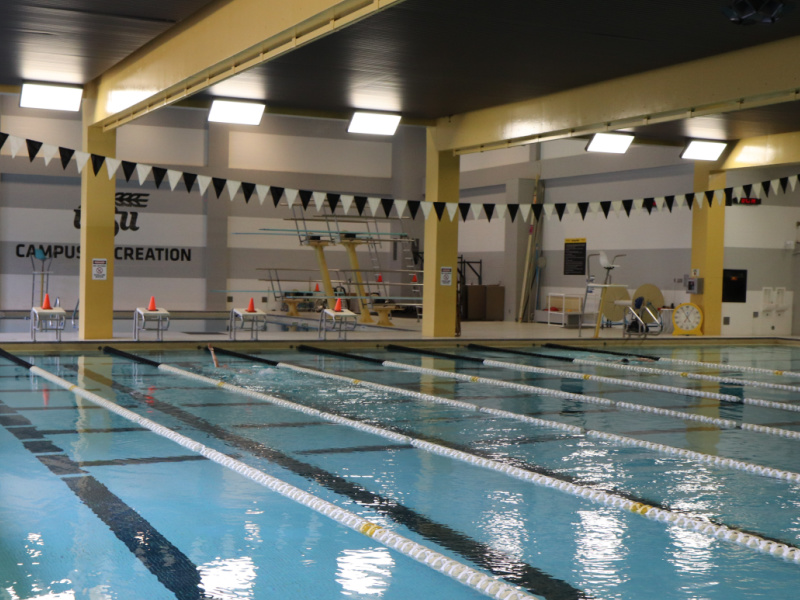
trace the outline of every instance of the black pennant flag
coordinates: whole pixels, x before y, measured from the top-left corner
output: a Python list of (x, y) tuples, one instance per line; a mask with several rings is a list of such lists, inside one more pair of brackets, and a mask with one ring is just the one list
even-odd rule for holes
[(631, 199), (627, 199), (622, 201), (622, 204), (625, 211), (628, 217), (630, 217), (631, 210), (633, 206), (633, 200)]
[(285, 188), (273, 186), (271, 186), (269, 191), (273, 199), (273, 203), (275, 207), (277, 207), (283, 194), (284, 194)]
[(411, 216), (413, 221), (415, 219), (420, 207), (420, 201), (414, 200), (410, 200), (407, 205)]
[[(511, 218), (512, 223), (513, 223), (518, 213), (519, 208), (519, 204), (509, 204), (508, 207), (508, 211)], [(534, 205), (534, 207), (536, 206), (538, 205)]]
[(600, 203), (601, 209), (603, 212), (606, 219), (608, 218), (609, 213), (611, 206), (611, 201), (601, 201)]
[(390, 216), (390, 213), (394, 205), (394, 200), (390, 198), (381, 198), (381, 205), (387, 218)]
[(245, 200), (245, 203), (249, 203), (249, 201), (256, 187), (254, 183), (242, 182), (242, 188)]
[(555, 209), (557, 213), (559, 220), (560, 221), (561, 221), (566, 207), (566, 203), (556, 203), (555, 205)]
[(582, 217), (582, 220), (585, 220), (585, 217), (587, 213), (589, 207), (589, 203), (587, 202), (578, 202), (578, 207)]
[(690, 211), (693, 207), (695, 196), (692, 192), (691, 194), (685, 194), (685, 198), (687, 205), (689, 207)]
[(709, 207), (713, 206), (713, 202), (715, 194), (715, 190), (711, 190), (703, 192), (707, 201)]
[(9, 135), (10, 134), (0, 132), (0, 149), (2, 148), (6, 141)]
[(300, 199), (304, 210), (307, 208), (313, 195), (313, 191), (303, 190), (299, 190)]
[(65, 148), (63, 147), (59, 147), (59, 152), (61, 164), (63, 169), (67, 169), (66, 168), (73, 156), (75, 151), (72, 149)]
[(444, 202), (434, 202), (433, 204), (439, 221), (442, 217), (446, 206)]
[(121, 164), (125, 178), (126, 182), (129, 182), (131, 177), (136, 169), (136, 163), (128, 161), (122, 161)]
[(226, 179), (220, 178), (212, 177), (212, 182), (217, 198), (220, 198), (222, 192), (227, 182)]
[(367, 203), (367, 196), (354, 196), (354, 202), (356, 205), (357, 210), (359, 215), (362, 215), (365, 207)]
[(492, 218), (495, 206), (494, 204), (483, 204), (483, 207), (487, 217), (488, 222), (490, 222)]
[(189, 193), (191, 192), (197, 178), (197, 174), (186, 172), (184, 172), (182, 177), (186, 188)]
[(788, 183), (788, 177), (781, 177), (779, 180), (781, 189), (783, 193), (786, 193), (786, 191)]
[(91, 154), (91, 159), (93, 171), (96, 177), (105, 161), (105, 158), (106, 157), (94, 154)]
[(725, 197), (725, 205), (728, 206), (732, 206), (733, 192), (733, 187), (729, 187), (724, 189)]
[(652, 214), (652, 211), (655, 206), (655, 202), (654, 198), (644, 198), (643, 203), (643, 208), (647, 209), (648, 214)]
[(767, 181), (763, 181), (761, 184), (762, 189), (764, 193), (767, 197), (769, 196), (770, 188), (770, 182), (768, 179)]
[(161, 183), (162, 183), (167, 172), (167, 169), (159, 167), (153, 167), (152, 170), (156, 187), (156, 188), (160, 188)]
[(675, 197), (671, 195), (665, 197), (665, 203), (667, 207), (669, 212), (672, 212)]
[(470, 203), (459, 203), (458, 205), (459, 211), (464, 222), (466, 221), (469, 214), (470, 207)]
[(541, 204), (533, 204), (532, 207), (533, 212), (535, 219), (537, 219), (541, 218), (542, 211), (543, 209), (543, 205)]
[(34, 159), (43, 145), (42, 142), (34, 141), (35, 140), (26, 139), (26, 143), (28, 151), (30, 162), (33, 162)]
[(746, 184), (742, 186), (744, 191), (745, 197), (750, 197), (752, 189), (752, 184)]
[(330, 209), (332, 213), (335, 212), (336, 208), (340, 201), (340, 194), (336, 194), (328, 193), (327, 198)]

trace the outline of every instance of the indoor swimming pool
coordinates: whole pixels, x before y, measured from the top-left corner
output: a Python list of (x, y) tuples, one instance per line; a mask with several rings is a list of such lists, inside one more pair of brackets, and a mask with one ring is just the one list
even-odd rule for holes
[(214, 350), (145, 352), (134, 348), (54, 355), (18, 353), (0, 358), (0, 596), (4, 599), (101, 600), (337, 598), (394, 600), (483, 598), (728, 600), (796, 598), (800, 571), (800, 347), (777, 345), (620, 346), (623, 355), (562, 346), (362, 347), (309, 345), (289, 350), (243, 350), (222, 342)]

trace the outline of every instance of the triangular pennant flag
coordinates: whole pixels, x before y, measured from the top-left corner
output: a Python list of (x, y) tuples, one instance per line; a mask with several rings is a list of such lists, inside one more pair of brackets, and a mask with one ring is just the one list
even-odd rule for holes
[(786, 193), (786, 191), (788, 184), (789, 178), (787, 177), (781, 177), (779, 180), (781, 192)]
[(79, 173), (83, 173), (82, 172), (90, 158), (90, 154), (82, 151), (75, 151), (75, 155), (76, 165)]
[(137, 166), (135, 162), (125, 161), (123, 160), (121, 164), (126, 182), (129, 182), (131, 177)]
[(777, 179), (772, 179), (774, 180), (770, 180), (770, 192), (773, 193), (777, 194), (779, 190), (779, 180)]
[(438, 218), (440, 221), (444, 213), (444, 211), (446, 207), (444, 202), (434, 202), (433, 205)]
[(360, 216), (362, 215), (367, 202), (367, 197), (363, 196), (355, 196), (354, 201), (356, 205), (357, 211)]
[(746, 184), (742, 186), (744, 194), (744, 197), (750, 197), (751, 195), (753, 185), (751, 184)]
[(336, 194), (328, 193), (327, 196), (328, 204), (332, 213), (334, 213), (340, 201), (340, 195)]
[(270, 194), (272, 197), (274, 206), (277, 207), (281, 199), (284, 194), (284, 188), (275, 186), (271, 186), (269, 189)]
[(555, 209), (559, 219), (559, 221), (561, 221), (566, 207), (566, 203), (556, 203), (555, 205)]
[(308, 190), (299, 190), (298, 192), (301, 202), (303, 209), (306, 210), (312, 198), (313, 192)]
[(761, 187), (766, 197), (769, 197), (770, 187), (770, 181), (768, 180), (761, 183)]
[(326, 197), (326, 193), (322, 192), (314, 191), (312, 195), (317, 212), (321, 212)]
[(353, 195), (342, 195), (341, 198), (344, 214), (348, 213), (352, 204), (354, 197)]
[(458, 209), (461, 215), (462, 221), (466, 221), (470, 211), (470, 203), (458, 203)]
[(601, 209), (606, 219), (608, 218), (609, 212), (611, 208), (611, 201), (601, 201), (600, 204)]
[(262, 205), (270, 189), (268, 185), (258, 184), (255, 187), (256, 193), (260, 204)]
[(237, 194), (241, 186), (241, 182), (234, 180), (228, 180), (226, 183), (226, 187), (229, 195), (230, 201), (233, 201)]
[[(480, 203), (474, 203), (470, 205), (470, 212), (471, 212), (474, 219), (480, 219), (480, 214), (483, 207)], [(491, 217), (489, 217), (489, 220), (491, 220)]]
[(636, 209), (642, 209), (644, 205), (644, 198), (638, 198), (633, 200), (633, 207)]
[(633, 206), (633, 200), (631, 199), (625, 199), (627, 200), (622, 200), (622, 205), (628, 217), (630, 217), (631, 210)]
[(49, 165), (50, 162), (55, 156), (58, 151), (58, 147), (54, 145), (50, 144), (43, 144), (41, 152), (44, 160), (45, 165)]
[(9, 134), (1, 132), (0, 133), (0, 149), (2, 149), (2, 148), (9, 136)]
[(139, 184), (143, 185), (149, 174), (152, 169), (153, 168), (149, 165), (139, 163), (136, 167)]
[(491, 203), (486, 203), (484, 204), (483, 205), (483, 209), (487, 217), (487, 222), (491, 222), (495, 207), (495, 204)]
[(665, 204), (669, 212), (671, 213), (673, 208), (674, 204), (675, 197), (671, 195), (672, 196), (667, 196), (663, 199), (665, 200)]
[(715, 191), (714, 190), (704, 191), (704, 195), (709, 207), (713, 206), (713, 201), (715, 193)]
[(458, 210), (458, 203), (452, 202), (445, 203), (447, 211), (449, 217), (451, 222), (458, 219), (456, 217)]
[(685, 194), (685, 199), (686, 203), (690, 210), (693, 208), (694, 201), (695, 197), (694, 193), (690, 193), (692, 194)]
[(380, 204), (380, 198), (374, 197), (368, 197), (368, 204), (373, 217), (377, 217), (379, 215), (377, 214)]
[(618, 201), (612, 201), (611, 203), (611, 207), (613, 211), (616, 215), (619, 215), (619, 213), (623, 208), (623, 204), (621, 200), (616, 200)]
[(583, 221), (585, 218), (587, 211), (589, 207), (589, 203), (587, 202), (578, 202), (577, 205)]
[(413, 201), (408, 201), (409, 212), (413, 220), (415, 219), (421, 205), (421, 201), (415, 200), (411, 200)]
[(519, 207), (521, 216), (523, 221), (527, 223), (529, 221), (532, 208), (532, 204), (524, 204)]
[(792, 192), (794, 192), (798, 182), (798, 175), (794, 175), (789, 177), (789, 185)]
[(518, 214), (519, 206), (518, 204), (508, 204), (507, 207), (508, 212), (512, 222), (514, 222), (517, 215)]
[(394, 199), (388, 198), (381, 198), (381, 205), (386, 217), (389, 218), (392, 209), (394, 205)]
[(744, 194), (743, 186), (735, 186), (733, 189), (734, 196), (737, 198), (741, 198), (745, 195)]
[(663, 197), (656, 197), (655, 200), (655, 206), (657, 210), (662, 211), (664, 207), (665, 203), (665, 198)]
[(9, 135), (9, 141), (10, 149), (12, 158), (16, 158), (17, 155), (25, 143), (25, 139), (13, 135)]
[(251, 198), (256, 186), (254, 183), (244, 182), (241, 184), (245, 200), (245, 203), (249, 203), (250, 198)]
[(34, 162), (33, 161), (40, 150), (42, 146), (42, 142), (34, 141), (35, 140), (26, 139), (26, 143), (28, 151), (29, 157), (30, 162)]
[(425, 220), (427, 221), (433, 207), (433, 203), (425, 201), (422, 201), (419, 206), (421, 209)]
[(66, 148), (60, 147), (58, 149), (61, 163), (64, 170), (72, 158), (75, 152), (74, 150)]
[(182, 176), (184, 184), (188, 193), (191, 193), (193, 187), (198, 177), (195, 173), (183, 172)]
[(299, 196), (299, 191), (294, 189), (285, 189), (284, 193), (286, 197), (288, 208), (292, 208), (293, 205), (297, 200)]
[(532, 209), (535, 219), (538, 220), (541, 218), (543, 208), (543, 204), (538, 203), (532, 205)]
[(644, 198), (643, 201), (643, 205), (642, 205), (645, 210), (647, 210), (648, 214), (652, 214), (652, 211), (655, 206), (655, 202), (654, 198)]
[(198, 175), (197, 180), (200, 194), (203, 195), (205, 194), (211, 182), (211, 177), (204, 175)]
[(555, 211), (555, 208), (553, 204), (547, 204), (543, 205), (543, 211), (546, 217), (551, 217)]
[(121, 161), (115, 158), (107, 157), (106, 160), (106, 166), (109, 180), (113, 178), (119, 168)]
[(95, 176), (97, 176), (99, 172), (105, 161), (105, 157), (98, 155), (92, 153), (91, 156), (92, 168)]
[(398, 218), (403, 218), (404, 214), (407, 204), (407, 200), (395, 200), (395, 206)]
[[(497, 204), (496, 206), (496, 210), (497, 218), (501, 220), (505, 219), (506, 214), (509, 207), (505, 204)], [(534, 207), (536, 206), (538, 205), (534, 205)]]
[(729, 187), (724, 189), (724, 193), (725, 203), (726, 206), (730, 206), (732, 205), (733, 193), (733, 187)]
[(226, 186), (227, 180), (223, 178), (212, 177), (212, 185), (217, 198), (219, 199), (223, 190)]
[(176, 170), (168, 169), (167, 172), (167, 177), (168, 181), (171, 191), (174, 191), (176, 187), (181, 180), (182, 176), (182, 172)]
[(162, 167), (153, 167), (153, 178), (156, 183), (156, 188), (161, 188), (161, 183), (167, 175), (167, 170)]

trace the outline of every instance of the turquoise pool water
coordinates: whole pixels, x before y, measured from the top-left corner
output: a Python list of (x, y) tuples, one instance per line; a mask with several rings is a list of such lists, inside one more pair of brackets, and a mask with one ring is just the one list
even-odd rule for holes
[[(12, 599), (127, 598), (477, 598), (485, 596), (413, 560), (26, 371), (5, 361), (0, 362), (0, 524), (0, 597)], [(503, 474), (124, 359), (99, 354), (21, 357), (109, 400), (443, 554), (543, 598), (666, 599), (792, 598), (800, 578), (800, 564), (682, 527)], [(358, 421), (497, 461), (793, 547), (800, 544), (800, 484), (706, 462), (416, 398), (414, 391), (705, 454), (800, 473), (800, 440), (553, 396), (306, 352), (260, 352), (261, 357), (398, 388), (374, 389), (222, 355), (216, 368), (206, 352), (141, 354), (147, 358)], [(526, 373), (464, 361), (385, 351), (352, 351), (361, 356), (723, 419), (800, 432), (799, 412), (627, 387), (625, 381), (648, 382), (746, 398), (796, 403), (798, 393), (753, 385), (690, 380), (677, 374), (646, 374), (531, 357), (458, 349), (451, 353), (620, 378), (616, 383)], [(656, 363), (659, 368), (800, 387), (800, 378), (742, 372), (737, 364), (800, 371), (800, 349), (780, 346), (706, 347), (652, 347), (636, 352), (728, 364), (723, 370)], [(555, 349), (529, 349), (557, 357), (587, 357), (619, 365), (621, 357)]]

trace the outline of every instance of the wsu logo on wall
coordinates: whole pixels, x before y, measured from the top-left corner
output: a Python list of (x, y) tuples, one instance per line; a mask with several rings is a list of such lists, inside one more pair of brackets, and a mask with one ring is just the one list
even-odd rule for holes
[[(121, 208), (127, 209), (132, 208), (145, 208), (149, 200), (149, 193), (141, 193), (117, 192), (115, 198), (115, 236), (120, 230), (127, 231), (138, 231), (139, 227), (137, 223), (139, 213), (135, 210), (121, 210)], [(75, 229), (80, 229), (81, 223), (81, 208), (74, 209), (74, 218), (73, 225)]]

